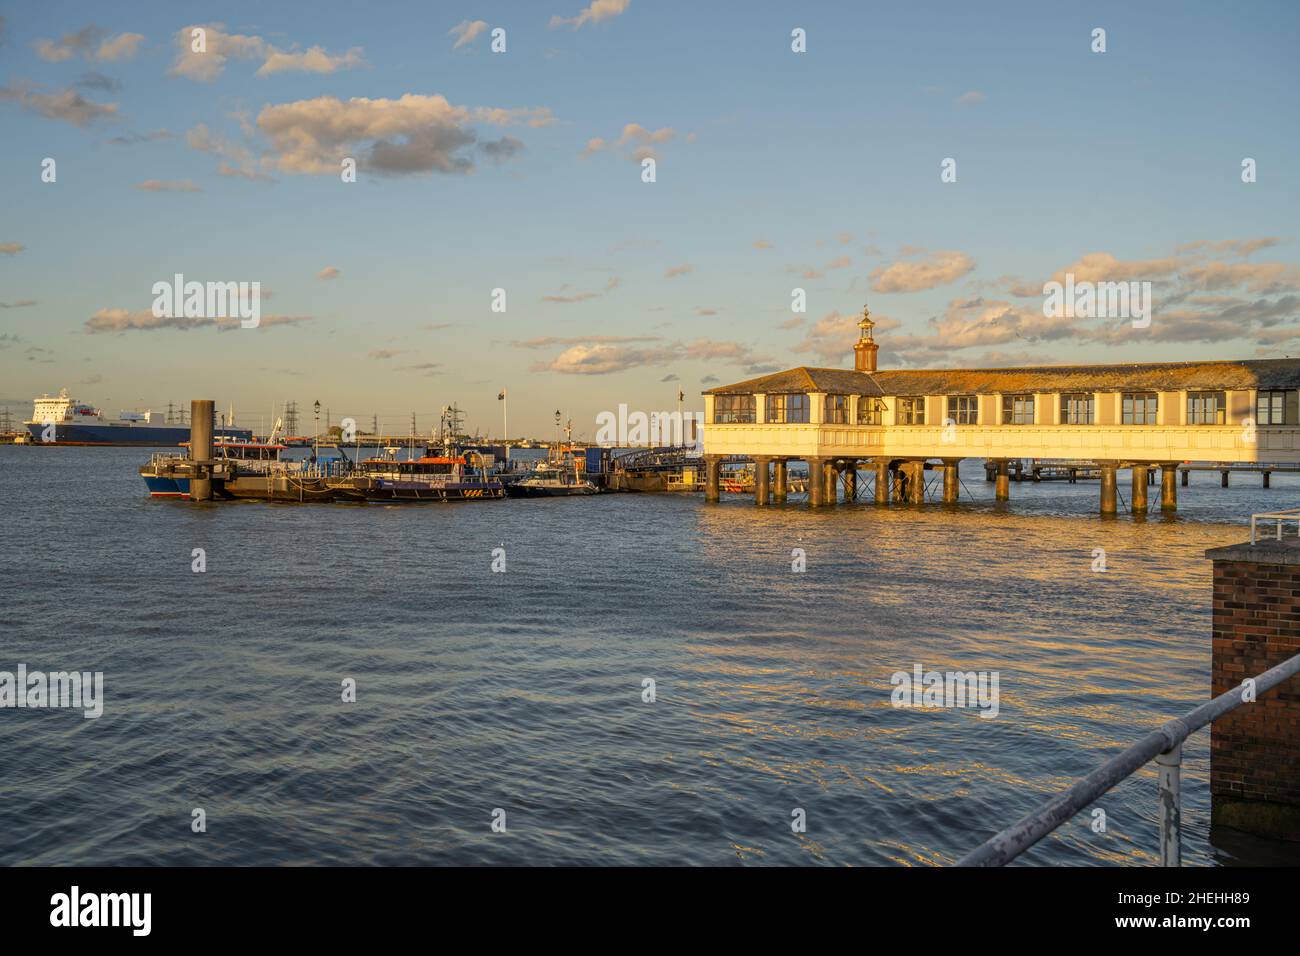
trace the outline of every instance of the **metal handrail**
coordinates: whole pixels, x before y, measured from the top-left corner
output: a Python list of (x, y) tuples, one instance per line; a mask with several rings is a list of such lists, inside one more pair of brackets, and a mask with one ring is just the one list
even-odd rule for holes
[(1297, 533), (1300, 534), (1300, 509), (1251, 514), (1251, 544), (1257, 544), (1256, 524), (1259, 519), (1275, 520), (1276, 540), (1282, 539), (1284, 521), (1293, 520), (1297, 522)]
[(1255, 700), (1272, 688), (1300, 672), (1300, 658), (1298, 654), (1202, 705), (1183, 717), (1170, 720), (1060, 794), (1000, 832), (957, 862), (957, 866), (999, 866), (1008, 863), (1153, 759), (1160, 765), (1159, 796), (1162, 865), (1177, 866), (1181, 861), (1179, 837), (1180, 822), (1179, 771), (1182, 743), (1193, 733), (1244, 703), (1244, 692), (1252, 680)]

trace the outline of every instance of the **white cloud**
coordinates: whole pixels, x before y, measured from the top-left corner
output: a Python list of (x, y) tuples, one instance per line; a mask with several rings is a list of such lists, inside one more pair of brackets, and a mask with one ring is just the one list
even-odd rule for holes
[(576, 16), (571, 18), (565, 18), (558, 15), (553, 16), (549, 23), (549, 28), (553, 29), (564, 26), (570, 26), (576, 30), (588, 23), (598, 23), (619, 16), (628, 8), (630, 0), (594, 0)]
[(135, 33), (124, 33), (105, 39), (100, 45), (96, 54), (96, 59), (105, 62), (118, 62), (132, 59), (136, 54), (140, 44), (144, 39), (143, 35)]
[(0, 88), (0, 101), (7, 100), (17, 102), (28, 110), (48, 118), (65, 121), (79, 127), (87, 126), (99, 119), (115, 117), (118, 108), (116, 103), (102, 104), (87, 100), (76, 90), (71, 88), (55, 93), (44, 93), (27, 86), (11, 85)]
[(927, 258), (912, 262), (897, 261), (888, 266), (877, 267), (871, 274), (873, 291), (883, 293), (897, 293), (922, 291), (953, 282), (973, 270), (976, 262), (967, 255), (956, 251), (941, 251), (930, 254)]
[[(283, 72), (303, 72), (327, 74), (365, 64), (362, 48), (353, 48), (343, 53), (332, 54), (319, 46), (313, 46), (304, 51), (282, 49), (256, 35), (226, 34), (223, 23), (185, 25), (174, 37), (178, 53), (169, 72), (200, 82), (211, 82), (221, 75), (231, 59), (261, 61), (256, 75), (264, 77)], [(204, 49), (199, 52), (194, 49), (196, 30), (203, 30)]]
[(192, 193), (202, 191), (199, 187), (190, 180), (169, 181), (150, 179), (138, 184), (134, 188), (148, 192), (187, 192)]
[[(271, 153), (262, 159), (263, 164), (287, 173), (338, 175), (341, 156), (353, 156), (360, 166), (385, 174), (469, 173), (475, 166), (470, 149), (479, 143), (472, 122), (503, 126), (526, 124), (534, 127), (548, 124), (554, 120), (547, 108), (469, 108), (450, 104), (443, 95), (405, 94), (397, 99), (354, 98), (344, 101), (328, 96), (263, 107), (257, 118), (257, 129), (270, 140)], [(478, 146), (493, 160), (500, 161), (518, 154), (524, 146), (519, 140), (508, 137)]]
[(331, 55), (318, 45), (301, 52), (291, 52), (272, 50), (256, 73), (260, 77), (282, 72), (305, 72), (321, 74), (327, 74), (361, 65), (365, 62), (360, 49), (355, 48), (341, 54)]
[(91, 24), (77, 31), (66, 34), (59, 40), (39, 39), (32, 43), (38, 55), (49, 62), (58, 63), (79, 56), (87, 60), (97, 60), (103, 62), (118, 62), (132, 59), (136, 54), (144, 36), (137, 33), (127, 32), (109, 36), (101, 27)]
[[(676, 130), (666, 127), (651, 131), (637, 123), (628, 123), (617, 140), (611, 141), (598, 137), (589, 139), (583, 151), (580, 155), (585, 158), (602, 151), (618, 152), (625, 151), (625, 158), (638, 163), (647, 158), (660, 158), (655, 147), (671, 142), (679, 135)], [(687, 137), (688, 141), (693, 137)]]
[[(183, 316), (161, 317), (155, 316), (151, 309), (131, 310), (123, 308), (105, 308), (97, 311), (85, 323), (85, 331), (89, 334), (135, 331), (155, 331), (167, 329), (185, 331), (202, 328), (214, 328), (219, 331), (231, 331), (241, 328), (241, 320), (237, 318), (220, 319), (214, 318), (187, 318)], [(274, 326), (295, 325), (314, 320), (312, 316), (264, 315), (261, 319), (258, 329), (262, 331)]]
[(482, 20), (464, 20), (449, 31), (449, 35), (458, 37), (453, 45), (454, 50), (472, 42), (488, 28), (489, 24)]
[(217, 171), (219, 175), (254, 180), (270, 180), (270, 176), (259, 169), (257, 160), (249, 148), (218, 134), (211, 133), (205, 124), (199, 123), (186, 134), (186, 141), (189, 148), (223, 157)]

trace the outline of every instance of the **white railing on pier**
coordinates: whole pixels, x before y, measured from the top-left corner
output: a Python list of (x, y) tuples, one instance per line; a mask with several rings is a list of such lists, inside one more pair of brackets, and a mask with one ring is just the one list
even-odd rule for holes
[(1251, 515), (1251, 544), (1257, 543), (1257, 522), (1263, 520), (1273, 520), (1275, 524), (1275, 540), (1282, 540), (1284, 524), (1289, 521), (1297, 522), (1297, 534), (1300, 535), (1300, 509), (1273, 512), (1257, 513)]
[(1193, 733), (1246, 702), (1245, 694), (1248, 684), (1253, 690), (1252, 701), (1300, 672), (1300, 655), (1296, 655), (1204, 704), (1183, 717), (1169, 721), (1140, 740), (1065, 791), (997, 834), (959, 861), (958, 866), (1001, 866), (1011, 861), (1092, 803), (1103, 794), (1153, 760), (1159, 768), (1158, 791), (1158, 814), (1160, 829), (1160, 862), (1162, 866), (1181, 866), (1181, 818), (1180, 775), (1182, 743)]

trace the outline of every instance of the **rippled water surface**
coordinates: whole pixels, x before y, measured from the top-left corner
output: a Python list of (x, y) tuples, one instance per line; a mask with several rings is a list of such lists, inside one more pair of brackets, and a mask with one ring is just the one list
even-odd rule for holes
[[(0, 669), (103, 670), (106, 704), (98, 721), (67, 710), (0, 710), (0, 864), (947, 864), (1168, 717), (1187, 711), (1209, 695), (1209, 547), (1241, 541), (1250, 512), (1296, 505), (1300, 481), (1239, 475), (1225, 492), (1212, 474), (1194, 476), (1176, 518), (1097, 518), (1097, 484), (1013, 484), (1011, 505), (997, 505), (976, 461), (963, 467), (966, 499), (957, 508), (846, 506), (812, 513), (801, 503), (761, 510), (741, 497), (708, 507), (697, 497), (619, 495), (430, 506), (199, 504), (149, 499), (136, 471), (147, 450), (0, 447)], [(1103, 798), (1109, 833), (1093, 834), (1083, 814), (1024, 858), (1035, 864), (1153, 864), (1156, 847), (1154, 774), (1149, 768)], [(1184, 861), (1199, 865), (1284, 859), (1286, 851), (1209, 829), (1208, 736), (1203, 730), (1184, 748)], [(1000, 714), (891, 708), (889, 675), (919, 663), (927, 669), (1000, 672)], [(208, 832), (191, 833), (192, 809), (206, 810)], [(357, 703), (339, 700), (344, 678), (357, 680)], [(791, 573), (791, 549), (805, 549), (807, 572)], [(192, 548), (206, 550), (207, 573), (191, 572)], [(791, 832), (794, 807), (807, 811), (807, 834)], [(490, 572), (495, 547), (506, 549), (507, 573)], [(506, 810), (507, 833), (490, 831), (493, 809)], [(642, 703), (642, 679), (656, 681), (657, 702)], [(1106, 549), (1107, 573), (1091, 572), (1095, 548)]]

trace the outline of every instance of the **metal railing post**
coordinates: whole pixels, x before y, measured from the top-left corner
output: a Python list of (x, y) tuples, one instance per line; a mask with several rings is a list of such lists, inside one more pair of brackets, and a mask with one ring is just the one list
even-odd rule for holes
[(1154, 760), (1158, 768), (1158, 816), (1160, 831), (1160, 866), (1181, 867), (1181, 845), (1180, 841), (1181, 811), (1180, 786), (1182, 747), (1180, 743), (1170, 749), (1157, 755)]
[[(1179, 843), (1180, 809), (1179, 792), (1181, 745), (1190, 735), (1246, 702), (1243, 684), (1228, 690), (1183, 716), (1168, 721), (1064, 791), (996, 834), (956, 863), (960, 866), (1001, 866), (1014, 859), (1123, 780), (1154, 759), (1160, 766), (1161, 861), (1165, 865), (1179, 865), (1181, 853)], [(1300, 673), (1300, 654), (1296, 654), (1253, 678), (1256, 697)]]

